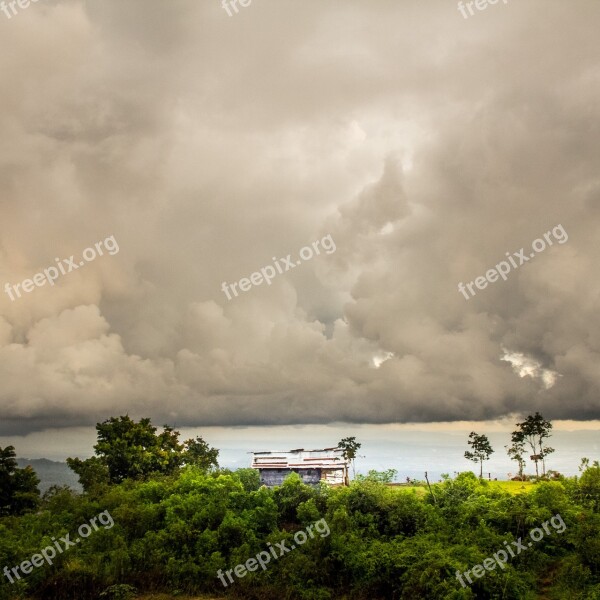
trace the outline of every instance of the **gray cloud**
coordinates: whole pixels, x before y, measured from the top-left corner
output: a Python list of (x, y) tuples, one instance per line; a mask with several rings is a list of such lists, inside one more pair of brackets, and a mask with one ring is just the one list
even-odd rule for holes
[[(552, 418), (598, 419), (600, 324), (597, 315), (599, 186), (597, 33), (600, 8), (592, 3), (499, 3), (465, 21), (451, 2), (391, 2), (255, 2), (231, 18), (215, 3), (105, 0), (101, 3), (72, 1), (33, 5), (2, 25), (0, 68), (6, 91), (0, 99), (3, 148), (0, 152), (0, 272), (4, 282), (16, 283), (112, 234), (121, 249), (13, 302), (0, 296), (0, 433), (20, 433), (52, 427), (86, 425), (121, 412), (189, 425), (478, 420), (537, 410)], [(228, 302), (220, 283), (234, 282), (330, 233), (338, 248)], [(457, 289), (560, 223), (570, 236), (467, 301)], [(527, 374), (503, 358), (506, 351), (538, 366)], [(544, 384), (544, 372), (557, 373), (553, 386)]]

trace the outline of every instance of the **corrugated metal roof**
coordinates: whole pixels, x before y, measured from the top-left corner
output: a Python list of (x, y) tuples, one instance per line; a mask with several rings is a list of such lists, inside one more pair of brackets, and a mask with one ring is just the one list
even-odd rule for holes
[[(305, 469), (309, 468), (316, 469), (343, 470), (348, 467), (348, 462), (344, 460), (341, 455), (343, 451), (338, 447), (322, 449), (310, 450), (299, 449), (288, 451), (270, 451), (251, 452), (253, 455), (252, 468), (259, 469)], [(326, 454), (321, 456), (310, 456), (315, 453)]]
[(344, 451), (340, 448), (336, 447), (331, 448), (317, 449), (310, 450), (300, 449), (289, 450), (267, 451), (251, 451), (247, 454), (262, 455), (285, 454), (303, 452), (307, 453), (324, 452), (334, 452), (341, 453)]

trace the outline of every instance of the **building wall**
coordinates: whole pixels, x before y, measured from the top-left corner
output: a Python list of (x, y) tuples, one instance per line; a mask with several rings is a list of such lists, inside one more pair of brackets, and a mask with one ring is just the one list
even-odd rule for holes
[(321, 469), (298, 469), (293, 471), (292, 469), (260, 469), (260, 478), (261, 484), (271, 487), (281, 485), (286, 477), (293, 472), (297, 472), (300, 476), (303, 482), (308, 485), (317, 485), (321, 479)]
[(331, 485), (346, 485), (345, 469), (322, 469), (321, 480)]
[(252, 460), (251, 467), (259, 471), (261, 483), (270, 487), (281, 485), (286, 477), (294, 471), (299, 474), (303, 482), (309, 485), (318, 485), (319, 481), (332, 485), (348, 485), (347, 473), (348, 461), (344, 459), (342, 451), (338, 448), (326, 448), (311, 450), (299, 449), (287, 451), (268, 451), (252, 452)]
[(260, 469), (260, 478), (261, 484), (271, 487), (276, 486), (281, 484), (285, 478), (291, 471), (288, 469)]

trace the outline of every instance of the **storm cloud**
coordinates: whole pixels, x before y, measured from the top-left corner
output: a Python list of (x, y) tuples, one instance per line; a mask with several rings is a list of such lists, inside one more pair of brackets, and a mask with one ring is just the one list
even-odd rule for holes
[[(69, 1), (37, 3), (9, 19), (0, 15), (1, 128), (0, 173), (0, 285), (17, 283), (113, 234), (121, 250), (12, 301), (6, 293), (0, 294), (0, 434), (85, 425), (122, 413), (190, 426), (257, 425), (347, 422), (376, 423), (483, 420), (539, 410), (549, 419), (600, 419), (599, 219), (600, 215), (600, 129), (599, 4), (542, 0), (500, 3), (465, 20), (453, 2), (408, 0), (399, 2), (257, 0), (230, 18), (217, 0)], [(335, 239), (336, 253), (322, 254), (229, 301), (221, 291), (222, 282), (233, 282), (328, 235)], [(466, 301), (457, 284), (470, 281), (560, 224), (569, 235)]]

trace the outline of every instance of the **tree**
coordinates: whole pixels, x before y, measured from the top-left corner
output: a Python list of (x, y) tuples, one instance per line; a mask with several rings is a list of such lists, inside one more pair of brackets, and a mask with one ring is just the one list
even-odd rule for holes
[(514, 440), (512, 446), (505, 446), (507, 453), (510, 458), (518, 463), (518, 474), (520, 479), (522, 480), (524, 475), (523, 474), (526, 461), (524, 457), (525, 449), (524, 442), (515, 442)]
[(77, 458), (67, 458), (66, 461), (70, 469), (78, 475), (80, 484), (86, 493), (95, 493), (101, 490), (103, 486), (108, 485), (110, 482), (108, 467), (99, 457), (95, 456), (85, 460)]
[(589, 504), (595, 512), (600, 512), (600, 464), (597, 460), (593, 462), (591, 467), (588, 459), (582, 459), (582, 466), (584, 470), (579, 480), (579, 495), (581, 499), (585, 504)]
[(482, 478), (483, 470), (483, 462), (489, 459), (490, 455), (494, 452), (486, 435), (480, 435), (475, 432), (470, 432), (468, 445), (472, 447), (472, 451), (465, 451), (464, 457), (466, 458), (480, 464), (480, 478)]
[(547, 446), (543, 448), (542, 455), (542, 464), (544, 477), (546, 474), (546, 457), (550, 454), (556, 451), (555, 450), (555, 449), (548, 446)]
[(219, 450), (215, 448), (211, 448), (208, 443), (204, 441), (202, 437), (198, 436), (194, 439), (188, 439), (184, 444), (184, 451), (182, 457), (183, 463), (194, 465), (208, 472), (212, 468), (218, 468), (218, 459)]
[(589, 464), (590, 462), (588, 458), (584, 457), (581, 459), (581, 463), (578, 469), (581, 472), (585, 471), (589, 466)]
[(238, 478), (247, 492), (253, 491), (257, 491), (261, 488), (260, 474), (258, 470), (251, 468), (237, 468), (233, 474)]
[(181, 464), (183, 446), (178, 442), (179, 432), (175, 431), (170, 427), (165, 425), (162, 433), (156, 436), (156, 427), (152, 426), (150, 418), (143, 418), (136, 422), (127, 416), (113, 417), (96, 425), (98, 441), (94, 448), (96, 453), (108, 469), (110, 483), (118, 483), (127, 478), (143, 478), (152, 473), (172, 474)]
[(516, 424), (519, 429), (512, 433), (512, 442), (519, 444), (528, 444), (533, 453), (531, 460), (535, 463), (536, 471), (536, 477), (539, 477), (539, 472), (538, 463), (542, 460), (543, 474), (544, 477), (546, 473), (545, 457), (555, 450), (549, 447), (544, 447), (544, 440), (550, 437), (550, 432), (553, 426), (551, 422), (544, 419), (541, 413), (537, 412), (532, 416), (530, 415), (521, 423)]
[(115, 484), (127, 479), (144, 479), (153, 474), (173, 475), (184, 464), (194, 464), (205, 470), (218, 466), (217, 459), (219, 450), (210, 447), (201, 437), (187, 440), (183, 445), (179, 441), (179, 432), (166, 424), (159, 434), (149, 418), (143, 418), (137, 423), (127, 415), (108, 419), (96, 425), (97, 435), (97, 442), (94, 448), (96, 456), (86, 460), (75, 458), (67, 459), (68, 466), (79, 476), (80, 482), (86, 492), (91, 492), (106, 484)]
[(369, 470), (367, 475), (363, 476), (359, 474), (356, 478), (358, 481), (367, 482), (392, 483), (397, 476), (398, 472), (396, 469), (391, 468), (384, 471)]
[(30, 466), (20, 469), (16, 460), (15, 448), (8, 445), (5, 449), (0, 448), (0, 515), (20, 515), (37, 507), (40, 500), (40, 492), (38, 488), (40, 481), (35, 472)]
[(343, 456), (345, 460), (349, 460), (352, 466), (353, 471), (353, 475), (355, 478), (355, 463), (356, 453), (361, 446), (361, 443), (357, 442), (355, 437), (348, 437), (344, 438), (339, 442), (337, 447), (343, 451)]

